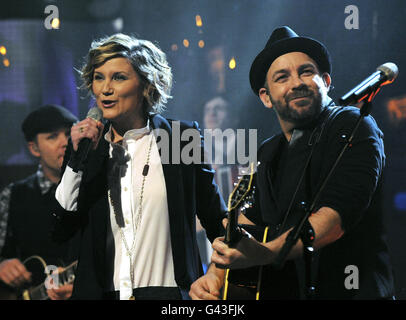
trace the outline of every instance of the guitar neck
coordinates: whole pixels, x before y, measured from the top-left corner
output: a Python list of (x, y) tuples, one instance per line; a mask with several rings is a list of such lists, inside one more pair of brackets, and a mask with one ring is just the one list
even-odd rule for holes
[(241, 234), (238, 227), (238, 215), (235, 209), (229, 211), (228, 216), (228, 223), (226, 229), (225, 240), (223, 241), (229, 245), (233, 245), (237, 243), (241, 238)]

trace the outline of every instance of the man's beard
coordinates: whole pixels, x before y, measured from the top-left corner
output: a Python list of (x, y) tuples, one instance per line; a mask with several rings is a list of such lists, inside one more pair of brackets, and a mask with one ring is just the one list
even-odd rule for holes
[[(307, 88), (303, 87), (301, 89), (297, 89), (292, 93), (284, 97), (284, 101), (276, 100), (274, 101), (270, 95), (270, 99), (278, 115), (281, 120), (295, 124), (297, 126), (303, 126), (311, 122), (316, 119), (321, 112), (323, 108), (322, 97), (319, 92), (315, 93)], [(299, 107), (292, 107), (291, 100), (299, 97), (307, 97), (312, 100), (309, 106), (307, 100), (305, 106), (300, 106), (302, 101), (293, 102)]]

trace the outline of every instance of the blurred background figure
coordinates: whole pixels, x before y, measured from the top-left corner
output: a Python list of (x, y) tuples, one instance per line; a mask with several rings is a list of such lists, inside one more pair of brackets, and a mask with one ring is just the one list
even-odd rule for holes
[[(203, 118), (205, 145), (210, 140), (212, 148), (210, 154), (206, 149), (207, 156), (207, 160), (215, 170), (215, 180), (226, 203), (236, 181), (238, 176), (238, 167), (236, 153), (236, 130), (239, 120), (239, 115), (237, 106), (231, 104), (231, 99), (224, 94), (218, 94), (206, 102), (203, 107)], [(197, 237), (204, 270), (205, 272), (209, 263), (212, 252), (211, 244), (207, 239), (205, 231), (197, 220)]]
[(229, 195), (233, 189), (233, 184), (235, 181), (238, 170), (236, 152), (237, 148), (236, 131), (239, 119), (239, 115), (237, 106), (231, 104), (230, 100), (224, 95), (218, 95), (207, 102), (204, 106), (204, 119), (203, 119), (205, 135), (212, 137), (212, 152), (208, 160), (216, 171), (215, 179), (220, 189), (224, 199), (227, 200)]

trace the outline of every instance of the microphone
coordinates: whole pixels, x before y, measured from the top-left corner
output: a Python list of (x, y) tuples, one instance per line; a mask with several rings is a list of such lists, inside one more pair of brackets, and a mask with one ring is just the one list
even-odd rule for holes
[[(75, 158), (72, 165), (72, 169), (74, 172), (78, 172), (81, 167), (83, 163), (86, 159), (91, 147), (91, 140), (88, 138), (84, 138), (79, 142), (77, 151), (75, 153), (74, 158)], [(95, 107), (94, 107), (89, 110), (87, 114), (87, 118), (90, 118), (96, 121), (100, 121), (102, 118), (102, 112), (99, 108)]]
[(356, 104), (362, 101), (377, 90), (382, 86), (392, 83), (398, 75), (398, 67), (394, 63), (388, 62), (378, 67), (376, 72), (375, 72), (354, 88), (346, 94), (339, 99), (339, 104), (345, 106), (352, 104)]

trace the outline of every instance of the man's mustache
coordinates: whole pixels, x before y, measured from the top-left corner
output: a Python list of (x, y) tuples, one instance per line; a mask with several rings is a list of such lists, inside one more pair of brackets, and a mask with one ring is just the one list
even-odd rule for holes
[(313, 96), (313, 92), (310, 90), (304, 88), (299, 90), (297, 90), (287, 95), (286, 95), (285, 99), (287, 103), (288, 102), (292, 100), (297, 98), (301, 98), (306, 97)]

